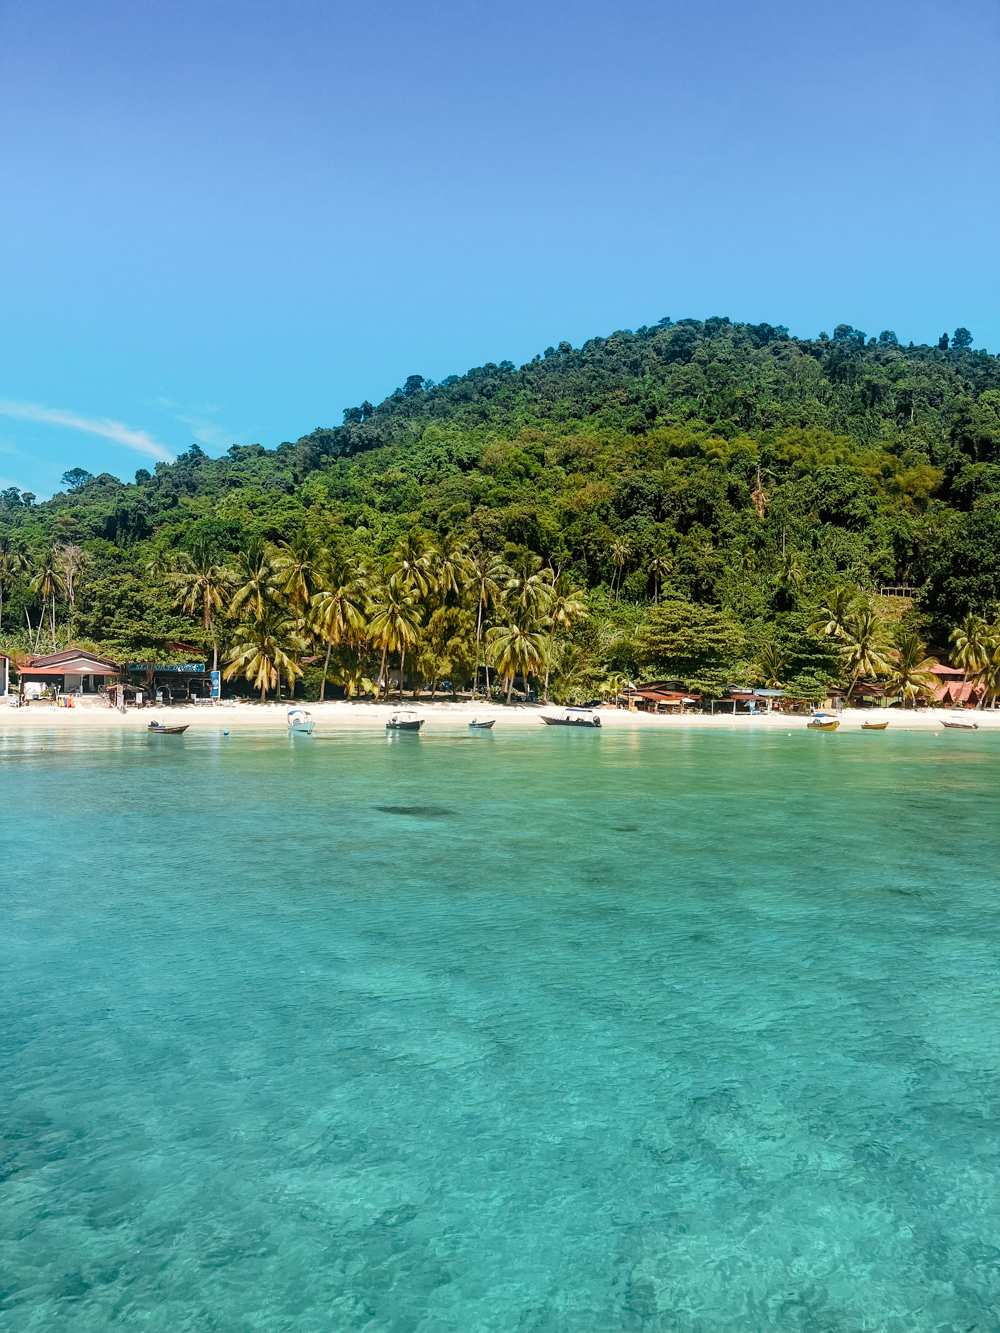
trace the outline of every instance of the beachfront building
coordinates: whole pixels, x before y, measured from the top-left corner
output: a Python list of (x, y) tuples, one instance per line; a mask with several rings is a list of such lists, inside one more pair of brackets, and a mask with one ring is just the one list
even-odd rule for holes
[(120, 667), (111, 660), (83, 650), (71, 648), (57, 653), (31, 656), (24, 660), (19, 668), (20, 693), (26, 697), (39, 696), (48, 689), (58, 696), (82, 696), (103, 694), (120, 676)]
[(934, 703), (938, 706), (947, 707), (958, 705), (970, 707), (978, 706), (983, 694), (983, 686), (969, 679), (963, 670), (941, 664), (937, 664), (929, 670), (939, 679), (939, 684), (933, 692)]
[(655, 713), (674, 713), (683, 714), (687, 705), (698, 703), (701, 699), (700, 694), (687, 692), (681, 683), (676, 681), (654, 681), (635, 686), (630, 686), (625, 693), (630, 708)]
[(130, 699), (133, 693), (143, 696), (146, 702), (154, 701), (164, 703), (212, 698), (212, 674), (206, 670), (204, 661), (190, 661), (182, 663), (167, 664), (157, 663), (130, 663), (127, 669), (126, 683)]
[(6, 697), (9, 691), (10, 660), (7, 655), (0, 653), (0, 697)]

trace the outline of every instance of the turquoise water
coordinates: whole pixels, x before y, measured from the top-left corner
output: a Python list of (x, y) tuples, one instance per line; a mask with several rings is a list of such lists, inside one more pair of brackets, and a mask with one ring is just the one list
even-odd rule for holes
[(437, 1333), (778, 1330), (830, 1333), (1000, 1330), (1000, 995), (997, 983), (1000, 735), (562, 732), (541, 729), (502, 734), (197, 735), (169, 738), (97, 733), (0, 736), (3, 1011), (2, 1326), (3, 1330)]

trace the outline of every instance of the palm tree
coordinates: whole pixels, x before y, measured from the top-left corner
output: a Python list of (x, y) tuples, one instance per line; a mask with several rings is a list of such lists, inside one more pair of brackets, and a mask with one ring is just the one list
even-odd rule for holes
[(505, 597), (508, 606), (519, 616), (538, 619), (546, 614), (552, 601), (554, 575), (550, 568), (542, 569), (542, 559), (529, 552), (517, 557), (506, 584)]
[(762, 682), (764, 689), (780, 689), (784, 687), (784, 674), (787, 668), (787, 662), (775, 644), (766, 642), (759, 649), (753, 665), (755, 674)]
[[(502, 597), (502, 586), (512, 577), (512, 573), (499, 557), (489, 552), (481, 552), (470, 556), (468, 564), (470, 583), (477, 590), (478, 602), (476, 633), (476, 670), (473, 685), (473, 699), (476, 695), (480, 660), (484, 612), (497, 604)], [(486, 665), (486, 689), (489, 694), (489, 669)]]
[(654, 580), (654, 604), (658, 604), (658, 598), (664, 577), (670, 574), (673, 570), (673, 561), (667, 550), (659, 547), (646, 565), (647, 572)]
[(158, 548), (153, 556), (145, 565), (145, 569), (150, 578), (157, 582), (162, 581), (175, 571), (174, 554), (167, 548)]
[(29, 561), (23, 545), (6, 535), (0, 539), (0, 628), (2, 628), (2, 617), (4, 597), (10, 581), (29, 567)]
[(295, 678), (303, 673), (293, 655), (305, 649), (305, 643), (295, 632), (294, 621), (279, 608), (265, 607), (263, 615), (240, 623), (230, 650), (229, 662), (223, 674), (226, 681), (240, 675), (260, 689), (262, 704), (271, 688), (279, 689), (282, 678), (293, 689)]
[[(632, 551), (632, 545), (626, 537), (619, 537), (610, 543), (611, 560), (615, 571), (612, 580), (612, 591), (615, 591), (615, 599), (617, 604), (620, 596), (620, 587), (623, 569)], [(619, 586), (615, 590), (616, 581)]]
[(323, 554), (317, 542), (303, 531), (290, 541), (280, 541), (276, 546), (273, 557), (276, 588), (294, 609), (297, 632), (300, 632), (306, 608), (313, 594), (319, 591), (323, 583), (321, 566)]
[(841, 639), (847, 638), (848, 627), (857, 609), (858, 599), (856, 591), (844, 585), (838, 585), (830, 592), (825, 601), (818, 607), (808, 628), (811, 632)]
[(395, 575), (391, 577), (378, 589), (369, 609), (370, 613), (368, 633), (373, 644), (382, 649), (380, 681), (384, 683), (384, 693), (388, 695), (388, 681), (386, 675), (386, 658), (390, 651), (400, 651), (400, 669), (399, 696), (402, 701), (403, 678), (406, 649), (416, 643), (421, 619), (421, 613), (416, 592)]
[(741, 577), (741, 594), (745, 599), (746, 593), (746, 583), (748, 575), (752, 574), (756, 567), (756, 556), (750, 548), (741, 548), (738, 553), (735, 566)]
[(555, 638), (557, 631), (570, 632), (575, 624), (587, 619), (589, 613), (583, 599), (583, 593), (574, 587), (568, 575), (558, 575), (552, 586), (552, 597), (547, 609), (547, 619), (550, 631), (545, 658), (545, 678), (543, 692), (543, 700), (548, 703), (548, 692), (550, 673), (554, 655)]
[(389, 558), (386, 568), (387, 574), (401, 582), (407, 589), (415, 591), (421, 596), (425, 596), (433, 584), (430, 553), (426, 539), (421, 533), (414, 531), (399, 540)]
[(450, 592), (459, 597), (469, 580), (470, 572), (470, 564), (467, 551), (463, 542), (453, 534), (449, 534), (435, 547), (428, 552), (428, 566), (434, 589), (442, 605)]
[(905, 631), (898, 637), (896, 647), (890, 657), (889, 681), (897, 689), (904, 700), (912, 708), (918, 695), (932, 692), (938, 683), (938, 678), (930, 669), (937, 664), (937, 659), (927, 655), (927, 646), (914, 631)]
[(602, 697), (611, 699), (617, 703), (618, 699), (624, 690), (628, 688), (629, 684), (628, 680), (616, 674), (612, 674), (603, 681), (599, 688)]
[[(65, 585), (59, 559), (54, 549), (48, 549), (34, 563), (34, 575), (29, 585), (32, 591), (42, 594), (43, 608), (43, 620), (46, 601), (51, 603), (51, 633), (52, 651), (56, 652), (55, 603), (57, 597), (65, 594)], [(39, 627), (39, 637), (41, 630), (41, 621)]]
[(537, 671), (545, 657), (546, 647), (544, 636), (529, 621), (512, 623), (495, 626), (489, 630), (486, 636), (488, 658), (492, 660), (498, 671), (507, 681), (506, 702), (509, 706), (515, 675), (522, 672), (527, 687), (529, 672)]
[(850, 618), (844, 628), (844, 639), (848, 669), (852, 672), (851, 683), (848, 693), (849, 698), (861, 677), (875, 677), (890, 670), (890, 649), (884, 628), (871, 608), (863, 608)]
[(995, 701), (1000, 695), (1000, 649), (998, 649), (979, 673), (978, 678), (983, 687), (983, 694), (976, 707), (983, 708), (988, 701)]
[(280, 575), (271, 549), (259, 539), (254, 539), (239, 556), (234, 578), (236, 586), (231, 602), (232, 610), (237, 611), (248, 608), (252, 616), (259, 620), (263, 619), (274, 600)]
[(781, 563), (775, 579), (777, 586), (789, 593), (797, 592), (804, 584), (806, 576), (802, 566), (799, 554), (794, 551), (788, 550), (783, 552)]
[(949, 642), (954, 646), (951, 655), (952, 664), (964, 670), (968, 676), (976, 676), (984, 670), (1000, 644), (997, 627), (989, 624), (981, 616), (967, 615), (960, 626), (954, 629), (949, 636)]
[(225, 593), (231, 588), (234, 576), (230, 570), (213, 562), (207, 551), (203, 550), (194, 555), (184, 551), (178, 554), (178, 566), (170, 576), (170, 580), (178, 590), (174, 605), (180, 607), (191, 616), (201, 613), (205, 635), (211, 640), (213, 651), (213, 671), (218, 670), (218, 644), (214, 632), (213, 613), (222, 609)]
[(332, 648), (348, 641), (362, 638), (365, 627), (365, 585), (360, 569), (354, 561), (345, 560), (337, 564), (328, 565), (324, 573), (324, 586), (310, 597), (309, 612), (310, 625), (316, 637), (327, 645), (320, 690), (320, 702), (324, 701), (327, 676)]

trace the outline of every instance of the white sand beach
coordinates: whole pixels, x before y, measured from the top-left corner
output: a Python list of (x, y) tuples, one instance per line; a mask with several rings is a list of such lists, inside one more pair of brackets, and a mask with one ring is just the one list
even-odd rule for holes
[[(80, 704), (69, 709), (41, 703), (15, 709), (0, 698), (0, 730), (71, 728), (145, 729), (154, 719), (173, 725), (188, 724), (192, 729), (285, 728), (288, 703), (224, 702), (129, 709), (124, 714), (110, 708)], [(542, 712), (558, 713), (558, 706), (503, 704), (453, 700), (404, 702), (343, 701), (301, 704), (310, 711), (319, 729), (358, 728), (382, 729), (390, 715), (401, 708), (411, 709), (425, 720), (425, 730), (466, 726), (474, 719), (495, 718), (496, 729), (543, 727)], [(605, 707), (598, 710), (604, 729), (684, 729), (739, 730), (764, 728), (787, 732), (806, 727), (806, 715), (706, 713), (657, 715)], [(889, 731), (940, 731), (944, 721), (976, 721), (982, 731), (1000, 729), (1000, 710), (966, 711), (950, 709), (845, 709), (839, 714), (842, 732), (861, 728), (862, 723), (887, 721)]]

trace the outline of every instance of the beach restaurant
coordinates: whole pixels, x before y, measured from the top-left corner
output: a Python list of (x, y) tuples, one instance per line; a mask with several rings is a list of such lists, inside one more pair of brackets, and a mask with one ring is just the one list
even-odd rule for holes
[(655, 713), (674, 710), (683, 715), (686, 705), (700, 702), (702, 696), (687, 692), (675, 681), (655, 681), (636, 686), (630, 686), (625, 693), (630, 708), (634, 707), (640, 710)]
[(120, 667), (110, 660), (80, 649), (71, 648), (58, 653), (32, 656), (25, 659), (19, 668), (20, 694), (27, 696), (39, 696), (47, 687), (59, 695), (98, 695), (119, 677)]
[(213, 697), (212, 673), (206, 671), (205, 663), (192, 661), (172, 664), (158, 663), (130, 663), (127, 669), (129, 688), (145, 694), (147, 698), (166, 703), (179, 699), (187, 700)]

